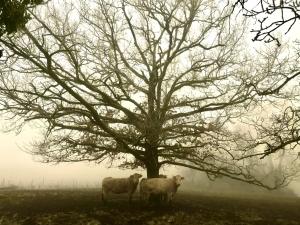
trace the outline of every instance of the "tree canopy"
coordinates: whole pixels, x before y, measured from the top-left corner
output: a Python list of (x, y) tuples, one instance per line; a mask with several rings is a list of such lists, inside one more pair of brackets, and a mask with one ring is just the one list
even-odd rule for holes
[[(146, 167), (148, 177), (158, 177), (160, 167), (171, 165), (186, 167), (205, 172), (211, 177), (224, 176), (269, 188), (275, 188), (286, 183), (298, 172), (297, 161), (293, 161), (272, 183), (266, 184), (263, 177), (256, 176), (254, 171), (262, 164), (257, 159), (279, 151), (290, 146), (290, 126), (282, 136), (288, 116), (281, 119), (275, 116), (266, 118), (258, 114), (255, 119), (248, 120), (249, 113), (274, 103), (278, 98), (285, 99), (294, 97), (298, 90), (295, 86), (292, 93), (284, 90), (300, 73), (297, 69), (299, 56), (291, 52), (288, 56), (283, 47), (276, 47), (257, 52), (245, 48), (244, 24), (231, 20), (232, 5), (225, 1), (165, 0), (107, 0), (101, 1), (73, 3), (67, 0), (62, 11), (54, 2), (39, 11), (31, 11), (32, 20), (18, 33), (1, 37), (0, 42), (9, 53), (1, 67), (0, 99), (1, 111), (12, 119), (17, 127), (32, 121), (39, 121), (45, 128), (44, 139), (36, 142), (32, 153), (41, 156), (45, 162), (72, 162), (88, 160), (98, 163), (108, 160), (122, 167)], [(299, 138), (298, 127), (293, 134)], [(295, 153), (290, 147), (287, 152)], [(286, 115), (292, 115), (288, 109)]]
[(42, 3), (44, 1), (42, 0), (0, 0), (0, 36), (1, 36), (6, 33), (10, 34), (17, 31), (20, 28), (25, 26), (25, 25), (28, 21), (30, 17), (29, 13), (26, 10), (35, 6)]

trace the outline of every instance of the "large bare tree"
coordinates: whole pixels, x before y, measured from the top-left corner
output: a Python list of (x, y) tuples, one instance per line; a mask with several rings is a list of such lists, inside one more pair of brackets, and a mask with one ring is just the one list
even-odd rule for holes
[(259, 161), (247, 159), (254, 156), (260, 143), (255, 142), (242, 132), (233, 128), (233, 122), (266, 101), (271, 101), (273, 95), (279, 95), (285, 86), (300, 74), (291, 69), (292, 65), (280, 56), (281, 47), (259, 55), (245, 49), (243, 37), (243, 23), (237, 23), (231, 19), (232, 5), (225, 1), (200, 0), (170, 0), (166, 1), (154, 0), (98, 0), (73, 5), (66, 3), (64, 10), (54, 6), (55, 2), (47, 8), (41, 8), (39, 12), (32, 12), (32, 19), (19, 34), (3, 36), (0, 41), (9, 55), (1, 66), (0, 102), (2, 111), (12, 117), (16, 126), (21, 126), (30, 121), (41, 121), (46, 128), (44, 139), (36, 143), (33, 153), (41, 156), (45, 162), (69, 162), (89, 160), (99, 163), (106, 159), (126, 167), (135, 168), (140, 166), (146, 168), (148, 177), (157, 177), (162, 166), (173, 165), (186, 167), (205, 172), (210, 176), (224, 176), (270, 188), (275, 188), (286, 183), (294, 173), (286, 173), (273, 184), (265, 184), (262, 177), (257, 177), (252, 173)]

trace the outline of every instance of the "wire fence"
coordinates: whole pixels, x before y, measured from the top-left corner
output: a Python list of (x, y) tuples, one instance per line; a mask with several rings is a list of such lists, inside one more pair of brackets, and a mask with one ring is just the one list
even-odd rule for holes
[(22, 181), (20, 180), (18, 181), (5, 178), (0, 179), (0, 190), (17, 189), (29, 189), (33, 190), (52, 189), (95, 189), (100, 188), (100, 180), (99, 182), (93, 181), (89, 181), (87, 182), (78, 180), (58, 181), (50, 181), (44, 178), (38, 180)]

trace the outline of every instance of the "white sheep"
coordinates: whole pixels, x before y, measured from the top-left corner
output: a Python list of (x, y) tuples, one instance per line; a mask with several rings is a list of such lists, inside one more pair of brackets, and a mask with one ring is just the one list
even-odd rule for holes
[(133, 193), (134, 193), (136, 189), (139, 182), (139, 179), (143, 176), (140, 174), (136, 173), (126, 178), (117, 178), (107, 177), (103, 179), (102, 184), (102, 201), (105, 202), (108, 194), (113, 193), (115, 194), (128, 193), (129, 201), (130, 202), (131, 202)]
[(142, 179), (140, 183), (140, 195), (141, 199), (145, 200), (148, 199), (151, 194), (159, 195), (163, 196), (167, 196), (167, 199), (169, 203), (173, 200), (174, 196), (176, 193), (178, 188), (181, 184), (181, 183), (184, 178), (179, 175), (177, 175), (172, 178), (156, 178)]

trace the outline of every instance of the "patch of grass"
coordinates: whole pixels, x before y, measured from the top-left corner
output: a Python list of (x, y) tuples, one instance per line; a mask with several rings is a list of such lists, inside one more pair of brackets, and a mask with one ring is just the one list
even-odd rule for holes
[(201, 224), (206, 225), (260, 225), (270, 224), (274, 225), (293, 224), (300, 224), (300, 200), (297, 198), (245, 198), (234, 196), (217, 196), (194, 193), (178, 193), (172, 205), (167, 205), (155, 206), (140, 202), (136, 195), (132, 204), (128, 203), (126, 195), (114, 196), (110, 197), (108, 204), (104, 205), (101, 201), (99, 190), (53, 190), (31, 191), (14, 190), (0, 193), (0, 225), (107, 225), (197, 225)]

